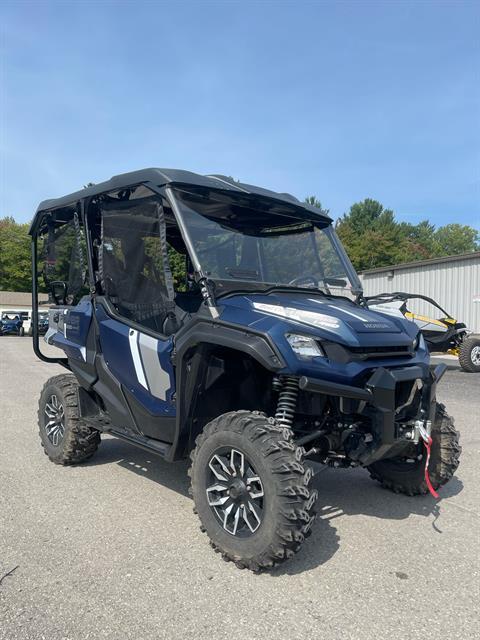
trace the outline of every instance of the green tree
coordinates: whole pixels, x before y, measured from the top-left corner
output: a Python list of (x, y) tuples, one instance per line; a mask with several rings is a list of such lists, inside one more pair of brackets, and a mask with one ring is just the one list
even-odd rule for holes
[(381, 203), (373, 199), (368, 198), (363, 201), (352, 205), (348, 214), (346, 214), (339, 220), (338, 227), (347, 226), (357, 233), (363, 233), (367, 230), (377, 230), (382, 227), (385, 228), (391, 226), (394, 222), (394, 215), (393, 211), (389, 209), (385, 209)]
[(434, 236), (436, 227), (427, 220), (425, 220), (415, 225), (403, 222), (399, 224), (399, 236), (402, 237), (402, 245), (404, 248), (404, 257), (403, 261), (412, 261), (430, 258), (434, 255), (434, 249), (435, 241)]
[(312, 195), (310, 196), (305, 197), (304, 202), (321, 210), (321, 212), (327, 215), (329, 214), (329, 210), (323, 208), (321, 202), (316, 196)]
[(186, 291), (186, 256), (178, 252), (172, 247), (168, 245), (168, 255), (170, 268), (174, 282), (174, 287), (176, 291)]
[(28, 235), (29, 224), (19, 224), (11, 217), (5, 217), (0, 220), (0, 290), (23, 291), (27, 292), (31, 290), (31, 251), (30, 238)]
[(436, 256), (456, 255), (475, 251), (480, 249), (480, 235), (477, 230), (467, 225), (463, 225), (456, 223), (452, 223), (438, 228), (434, 235), (434, 252)]
[(404, 222), (397, 222), (393, 210), (385, 209), (381, 203), (372, 199), (366, 199), (351, 206), (349, 212), (337, 221), (336, 229), (356, 269), (360, 270), (431, 258), (437, 256), (441, 257), (476, 251), (479, 247), (479, 232), (467, 225), (451, 224), (436, 229), (427, 219), (415, 225)]
[(353, 204), (348, 213), (338, 220), (336, 226), (337, 232), (345, 247), (356, 269), (361, 270), (392, 264), (403, 260), (403, 242), (399, 242), (399, 226), (396, 222), (393, 210), (385, 209), (381, 203), (369, 198), (361, 202)]

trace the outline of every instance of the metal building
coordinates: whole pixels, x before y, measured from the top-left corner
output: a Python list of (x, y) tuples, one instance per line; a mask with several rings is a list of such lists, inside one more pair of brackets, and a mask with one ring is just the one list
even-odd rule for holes
[[(365, 295), (369, 296), (385, 292), (400, 291), (410, 293), (417, 293), (431, 297), (460, 322), (464, 322), (470, 330), (480, 332), (480, 251), (466, 254), (426, 260), (367, 270), (359, 274), (364, 288)], [(411, 311), (425, 315), (432, 315), (433, 308), (425, 303), (418, 301), (409, 303)]]

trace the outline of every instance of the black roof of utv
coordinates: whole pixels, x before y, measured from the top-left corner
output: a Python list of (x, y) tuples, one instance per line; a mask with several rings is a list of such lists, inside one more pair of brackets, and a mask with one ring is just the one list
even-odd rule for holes
[(230, 178), (222, 175), (209, 175), (205, 176), (184, 170), (174, 169), (150, 168), (113, 176), (110, 180), (90, 186), (78, 191), (59, 198), (42, 201), (38, 207), (30, 228), (30, 234), (33, 234), (37, 227), (42, 212), (71, 205), (82, 199), (102, 194), (108, 192), (140, 184), (151, 185), (158, 187), (167, 185), (190, 186), (201, 187), (247, 194), (286, 203), (307, 211), (316, 219), (328, 224), (332, 220), (314, 206), (301, 202), (292, 195), (285, 193), (279, 193), (259, 187), (243, 183), (237, 182)]

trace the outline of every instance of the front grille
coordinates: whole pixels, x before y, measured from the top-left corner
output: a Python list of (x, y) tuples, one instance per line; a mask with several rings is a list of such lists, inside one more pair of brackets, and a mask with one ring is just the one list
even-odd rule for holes
[(375, 347), (349, 347), (348, 350), (353, 354), (363, 359), (394, 357), (413, 357), (413, 350), (408, 346), (377, 346)]

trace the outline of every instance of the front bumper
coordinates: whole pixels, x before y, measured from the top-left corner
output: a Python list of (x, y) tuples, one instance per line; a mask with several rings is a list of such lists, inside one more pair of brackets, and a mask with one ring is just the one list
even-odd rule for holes
[(20, 329), (16, 327), (4, 327), (0, 329), (0, 335), (19, 335), (19, 333)]
[[(400, 437), (397, 427), (400, 413), (413, 401), (414, 394), (420, 393), (419, 415), (415, 419), (433, 423), (435, 419), (436, 395), (436, 386), (446, 370), (445, 364), (440, 364), (432, 370), (424, 366), (416, 366), (388, 369), (381, 367), (375, 370), (363, 387), (355, 387), (307, 377), (302, 377), (299, 382), (300, 389), (309, 392), (339, 397), (341, 413), (361, 415), (369, 418), (372, 427), (373, 439), (370, 445), (361, 447), (357, 452), (351, 452), (351, 456), (361, 464), (367, 466), (380, 459), (394, 456), (399, 446), (403, 447), (410, 442)], [(405, 383), (410, 391), (408, 397), (402, 397), (400, 386)]]

